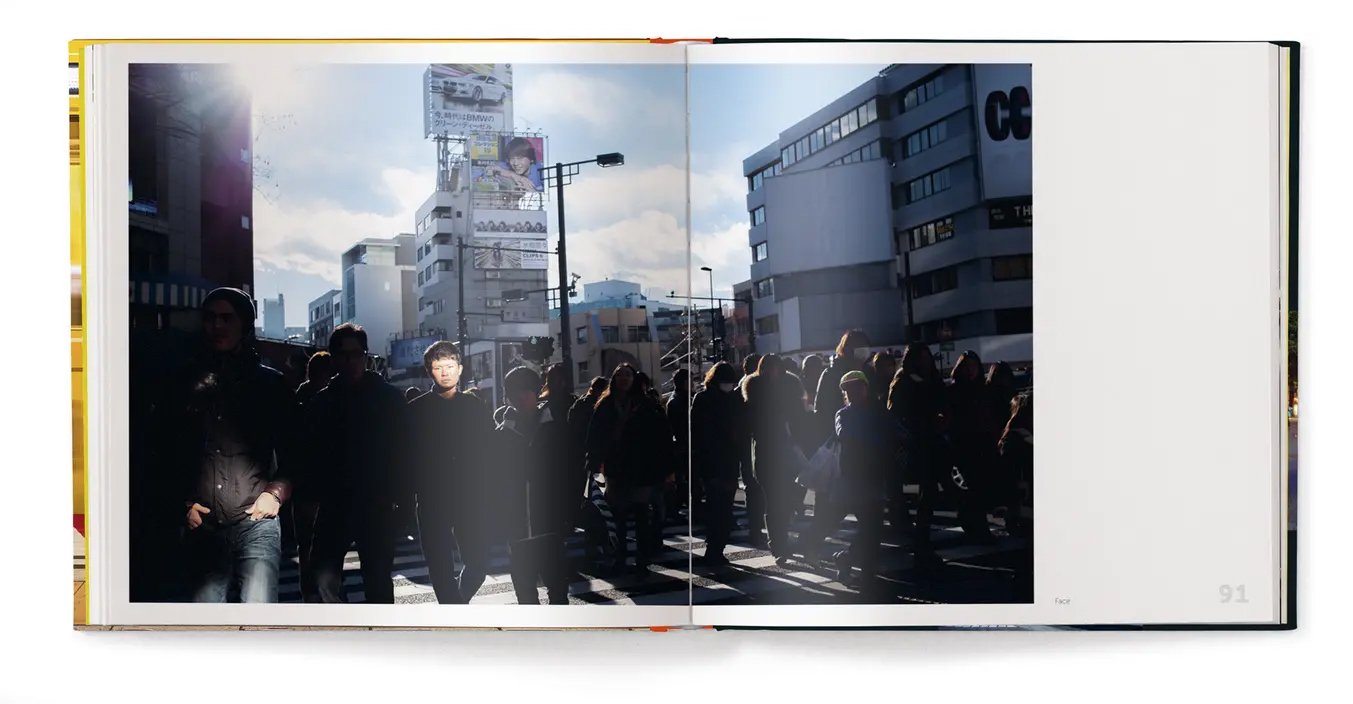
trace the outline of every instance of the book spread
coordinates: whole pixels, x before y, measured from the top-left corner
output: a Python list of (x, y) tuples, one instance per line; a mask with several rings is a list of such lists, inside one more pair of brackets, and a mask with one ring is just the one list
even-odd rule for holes
[(1295, 131), (1297, 46), (1271, 43), (1053, 43), (757, 41), (399, 42), (127, 42), (72, 42), (70, 57), (75, 623), (78, 628), (658, 628), (679, 627), (986, 628), (1294, 628), (1296, 440)]

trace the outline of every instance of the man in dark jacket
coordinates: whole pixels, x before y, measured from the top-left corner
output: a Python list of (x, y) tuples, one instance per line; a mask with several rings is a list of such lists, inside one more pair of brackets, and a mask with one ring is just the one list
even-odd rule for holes
[(164, 476), (178, 481), (187, 530), (186, 545), (191, 578), (191, 599), (200, 602), (224, 602), (235, 588), (242, 602), (276, 602), (281, 547), (279, 508), (290, 496), (291, 439), (295, 429), (295, 403), (279, 372), (263, 365), (253, 347), (254, 306), (248, 295), (236, 288), (218, 288), (209, 293), (202, 305), (206, 350), (180, 373), (157, 410), (160, 437), (158, 457)]
[(593, 477), (587, 472), (585, 459), (587, 434), (596, 403), (605, 391), (609, 380), (605, 377), (594, 377), (586, 394), (575, 401), (568, 412), (568, 423), (572, 439), (571, 445), (574, 454), (570, 461), (571, 465), (576, 466), (583, 477), (580, 512), (577, 522), (584, 530), (590, 552), (597, 560), (604, 561), (614, 556), (615, 546), (605, 519), (594, 496), (601, 493)]
[(835, 494), (836, 522), (847, 513), (855, 514), (857, 521), (856, 536), (847, 550), (837, 556), (838, 581), (850, 582), (852, 565), (861, 569), (860, 585), (872, 586), (876, 575), (887, 483), (894, 464), (894, 458), (903, 441), (903, 427), (875, 396), (866, 374), (860, 371), (851, 371), (842, 376), (839, 385), (846, 398), (846, 404), (835, 413), (835, 435), (840, 444), (840, 487)]
[[(763, 490), (755, 476), (752, 453), (752, 437), (750, 432), (745, 432), (741, 438), (739, 462), (741, 480), (744, 487), (745, 502), (749, 543), (754, 547), (763, 548), (768, 547), (768, 541), (765, 531), (765, 496)], [(745, 398), (746, 386), (759, 365), (760, 355), (753, 353), (745, 357), (742, 363), (742, 375), (737, 388), (739, 399)]]
[(673, 376), (673, 390), (665, 400), (664, 409), (667, 420), (673, 431), (674, 439), (674, 467), (676, 475), (676, 485), (674, 490), (665, 492), (666, 514), (669, 520), (680, 520), (679, 509), (685, 505), (689, 492), (693, 509), (701, 498), (698, 488), (699, 480), (692, 481), (688, 473), (688, 451), (690, 442), (688, 430), (691, 399), (689, 388), (690, 371), (684, 368), (676, 371)]
[[(292, 521), (301, 575), (300, 588), (303, 601), (308, 603), (319, 602), (319, 596), (312, 579), (313, 573), (308, 564), (313, 536), (313, 530), (318, 508), (318, 501), (313, 492), (302, 484), (293, 487), (292, 499), (289, 503), (292, 513)], [(296, 405), (300, 408), (326, 386), (333, 375), (333, 359), (327, 351), (322, 350), (313, 354), (306, 363), (307, 379), (295, 391)]]
[(349, 323), (339, 326), (330, 336), (329, 351), (335, 359), (336, 377), (304, 407), (307, 430), (307, 486), (314, 487), (319, 503), (309, 563), (320, 598), (325, 604), (346, 602), (342, 576), (345, 553), (355, 541), (359, 555), (366, 603), (393, 603), (394, 499), (409, 486), (404, 467), (408, 460), (398, 442), (406, 409), (402, 394), (377, 374), (366, 370), (367, 338), (363, 328)]
[(742, 448), (748, 444), (747, 434), (743, 426), (743, 403), (737, 391), (738, 373), (729, 363), (719, 362), (711, 368), (705, 379), (704, 388), (694, 399), (691, 412), (692, 451), (693, 467), (706, 491), (706, 549), (702, 561), (710, 567), (720, 567), (729, 564), (723, 553), (728, 543), (733, 521), (733, 506), (737, 485)]
[(454, 553), (458, 544), (469, 575), (487, 570), (487, 547), (479, 541), (472, 523), (476, 509), (473, 487), (476, 475), (483, 470), (479, 448), (493, 427), (490, 413), (483, 403), (458, 391), (463, 366), (459, 348), (448, 341), (437, 341), (424, 354), (425, 367), (433, 381), (432, 389), (409, 403), (408, 445), (411, 450), (413, 488), (417, 495), (417, 512), (421, 545), (437, 600), (441, 604), (465, 603), (468, 597), (462, 594), (454, 562)]
[(517, 367), (504, 377), (504, 391), (508, 404), (496, 413), (498, 421), (494, 439), (495, 457), (493, 470), (504, 485), (504, 505), (498, 509), (506, 521), (504, 526), (511, 553), (511, 577), (518, 604), (539, 604), (538, 583), (543, 580), (547, 588), (550, 604), (567, 604), (568, 579), (564, 567), (563, 523), (571, 524), (573, 502), (564, 510), (559, 492), (568, 480), (558, 475), (559, 464), (547, 461), (545, 449), (555, 444), (550, 440), (556, 430), (566, 437), (567, 427), (561, 422), (557, 428), (546, 428), (541, 424), (545, 413), (553, 414), (547, 406), (536, 404), (541, 383), (540, 376), (528, 367)]

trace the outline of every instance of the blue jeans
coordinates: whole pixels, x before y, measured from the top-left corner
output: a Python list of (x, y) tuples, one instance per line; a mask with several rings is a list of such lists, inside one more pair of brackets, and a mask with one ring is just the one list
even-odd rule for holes
[(281, 557), (281, 531), (279, 518), (254, 521), (246, 519), (234, 525), (221, 527), (206, 523), (188, 532), (188, 547), (193, 568), (192, 601), (202, 603), (226, 603), (233, 587), (243, 603), (274, 603), (278, 601), (278, 576)]

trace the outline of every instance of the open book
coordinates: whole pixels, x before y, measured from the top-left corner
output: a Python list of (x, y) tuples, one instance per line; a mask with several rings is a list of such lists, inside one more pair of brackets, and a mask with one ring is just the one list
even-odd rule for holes
[(71, 49), (72, 321), (75, 428), (76, 625), (88, 627), (1070, 627), (1295, 627), (1295, 46), (1260, 43), (656, 42), (73, 43)]

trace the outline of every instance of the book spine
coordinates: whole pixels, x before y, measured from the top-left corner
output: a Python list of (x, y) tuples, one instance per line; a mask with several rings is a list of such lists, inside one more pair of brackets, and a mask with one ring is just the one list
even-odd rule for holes
[(73, 622), (75, 626), (88, 625), (87, 586), (88, 527), (85, 522), (87, 502), (87, 431), (84, 321), (85, 317), (85, 231), (84, 106), (84, 85), (83, 42), (71, 42), (68, 51), (69, 134), (71, 261), (71, 306), (70, 337), (72, 400), (72, 446), (74, 589)]

